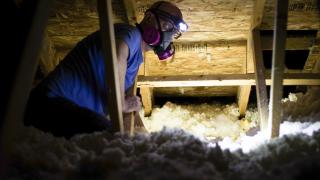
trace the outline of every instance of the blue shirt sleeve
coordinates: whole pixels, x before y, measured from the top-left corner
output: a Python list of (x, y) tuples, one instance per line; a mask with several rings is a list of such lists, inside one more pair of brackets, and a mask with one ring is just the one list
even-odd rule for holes
[(136, 76), (140, 65), (143, 61), (142, 51), (141, 46), (141, 40), (142, 40), (140, 32), (137, 28), (132, 26), (124, 25), (119, 24), (115, 29), (116, 29), (117, 38), (119, 38), (123, 40), (127, 45), (129, 49), (129, 53), (127, 61), (127, 68), (125, 80), (125, 90), (126, 90), (132, 86), (134, 82)]

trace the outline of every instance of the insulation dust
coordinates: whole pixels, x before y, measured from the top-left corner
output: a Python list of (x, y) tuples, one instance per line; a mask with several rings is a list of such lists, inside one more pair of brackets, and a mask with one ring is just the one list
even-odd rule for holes
[[(239, 116), (235, 105), (207, 104), (192, 107), (191, 105), (180, 105), (168, 103), (161, 108), (154, 109), (152, 117), (143, 120), (149, 130), (150, 134), (138, 134), (133, 137), (114, 135), (104, 132), (77, 135), (69, 140), (62, 138), (57, 138), (48, 133), (45, 133), (31, 127), (24, 127), (17, 135), (5, 179), (140, 179), (244, 179), (248, 180), (255, 179), (320, 179), (320, 154), (319, 105), (318, 107), (320, 90), (312, 90), (304, 94), (292, 94), (283, 101), (284, 115), (280, 131), (281, 137), (266, 142), (259, 140), (259, 133), (248, 136), (248, 131), (257, 126), (257, 114), (254, 108), (249, 110), (245, 118), (238, 120)], [(154, 117), (158, 112), (159, 118)], [(156, 124), (161, 125), (160, 129)], [(213, 122), (208, 122), (209, 118)]]

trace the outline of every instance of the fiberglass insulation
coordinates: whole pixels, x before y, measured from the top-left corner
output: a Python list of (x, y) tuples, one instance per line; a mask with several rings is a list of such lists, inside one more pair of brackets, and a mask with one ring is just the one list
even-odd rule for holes
[[(24, 127), (17, 137), (8, 169), (6, 173), (6, 179), (138, 179), (261, 179), (311, 179), (309, 178), (320, 179), (320, 123), (320, 94), (319, 90), (312, 90), (305, 94), (291, 94), (288, 99), (283, 99), (284, 116), (280, 131), (281, 137), (268, 142), (256, 140), (260, 133), (253, 136), (247, 136), (246, 131), (256, 125), (256, 110), (252, 109), (244, 119), (238, 120), (234, 105), (211, 105), (214, 107), (213, 114), (206, 114), (210, 109), (210, 104), (200, 105), (206, 108), (206, 112), (201, 113), (198, 106), (193, 109), (189, 106), (184, 106), (167, 103), (167, 114), (160, 117), (169, 121), (179, 116), (170, 117), (177, 109), (182, 112), (181, 119), (157, 132), (151, 121), (157, 121), (154, 116), (161, 109), (154, 109), (153, 116), (143, 121), (151, 132), (147, 135), (139, 134), (131, 138), (126, 136), (115, 135), (113, 136), (106, 132), (78, 135), (69, 140), (54, 137), (50, 134), (42, 132), (36, 129)], [(224, 120), (234, 133), (227, 132), (222, 126)], [(195, 135), (191, 134), (196, 128), (204, 130)], [(239, 149), (246, 144), (251, 144), (251, 148)], [(206, 128), (215, 131), (208, 134), (204, 133)], [(218, 122), (205, 122), (205, 118)], [(198, 126), (195, 120), (201, 121)], [(186, 118), (188, 113), (191, 118)]]

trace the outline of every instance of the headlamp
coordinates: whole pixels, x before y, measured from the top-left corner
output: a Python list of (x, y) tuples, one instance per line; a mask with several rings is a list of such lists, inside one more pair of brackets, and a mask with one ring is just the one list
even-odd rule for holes
[(188, 28), (187, 24), (183, 23), (185, 22), (180, 22), (178, 26), (180, 31), (183, 32), (187, 31)]

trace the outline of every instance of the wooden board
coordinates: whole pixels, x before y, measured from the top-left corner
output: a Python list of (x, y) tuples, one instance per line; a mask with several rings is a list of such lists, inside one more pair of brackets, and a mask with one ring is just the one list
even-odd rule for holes
[(261, 129), (266, 132), (267, 132), (268, 138), (275, 138), (279, 136), (280, 129), (280, 125), (282, 118), (282, 107), (281, 100), (283, 97), (283, 88), (284, 74), (283, 76), (285, 57), (285, 50), (286, 38), (287, 30), (286, 32), (288, 17), (288, 0), (282, 0), (280, 1), (276, 1), (275, 15), (274, 38), (273, 43), (272, 66), (270, 94), (269, 113), (269, 119), (264, 121), (268, 122), (268, 129)]
[(147, 87), (140, 87), (140, 92), (142, 99), (142, 101), (144, 109), (144, 116), (149, 116), (151, 114), (153, 105), (154, 103), (153, 88)]
[[(234, 46), (238, 42), (246, 41), (251, 23), (251, 17), (254, 12), (253, 6), (258, 0), (215, 0), (209, 1), (187, 0), (169, 0), (174, 3), (181, 9), (186, 21), (190, 27), (188, 31), (175, 42), (178, 44), (185, 44), (184, 47), (190, 46), (187, 44), (209, 44), (206, 52), (202, 51), (196, 48), (190, 48), (198, 50), (178, 50), (174, 61), (160, 63), (153, 52), (148, 52), (145, 59), (145, 63), (139, 72), (140, 75), (182, 75), (219, 74), (223, 73), (227, 74), (240, 73), (246, 65), (246, 45)], [(56, 49), (56, 59), (62, 59), (77, 42), (92, 32), (98, 29), (98, 19), (95, 1), (79, 0), (71, 0), (69, 1), (57, 0), (54, 4), (49, 21), (48, 34)], [(316, 7), (317, 0), (289, 0), (289, 29), (297, 30), (302, 29), (319, 29), (319, 8)], [(113, 0), (113, 10), (114, 22), (124, 22), (128, 21), (128, 14), (123, 2), (136, 5), (130, 10), (129, 16), (132, 21), (136, 17), (137, 22), (141, 21), (143, 14), (156, 0), (129, 0), (119, 1)], [(262, 27), (262, 29), (271, 30), (273, 26), (273, 18), (274, 0), (266, 0), (266, 6), (263, 11)], [(288, 49), (304, 49), (309, 48), (313, 40), (310, 38), (293, 37), (287, 41)], [(262, 36), (262, 49), (270, 49), (271, 45), (271, 38)], [(227, 47), (224, 43), (229, 44), (229, 49)], [(308, 69), (312, 68), (308, 64)]]
[(214, 42), (184, 43), (178, 43), (175, 45), (176, 49), (176, 54), (172, 60), (163, 62), (159, 61), (157, 56), (152, 52), (146, 53), (145, 62), (146, 63), (145, 68), (146, 75), (151, 75), (149, 76), (158, 75), (168, 76), (173, 75), (197, 75), (220, 74), (230, 74), (240, 72), (242, 68), (242, 64), (245, 60), (246, 56), (246, 41), (235, 41), (233, 42)]
[(260, 30), (256, 29), (255, 28), (252, 32), (248, 41), (251, 41), (250, 45), (252, 50), (252, 55), (254, 63), (255, 81), (256, 85), (257, 103), (259, 115), (260, 123), (260, 128), (262, 132), (266, 132), (267, 127), (268, 111), (268, 101), (267, 90), (266, 86), (265, 73), (264, 75), (265, 70), (263, 62), (263, 58), (261, 46), (260, 34)]
[[(189, 40), (194, 41), (194, 37), (195, 35), (197, 40), (209, 40), (236, 39), (245, 39), (247, 31), (249, 26), (252, 7), (253, 1), (233, 0), (227, 0), (229, 1), (221, 0), (209, 1), (187, 0), (182, 1), (170, 1), (177, 5), (182, 11), (185, 20), (189, 26), (189, 31), (182, 36), (181, 39), (183, 41)], [(137, 18), (138, 22), (143, 18), (143, 14), (145, 10), (151, 6), (156, 0), (136, 0), (137, 10)]]
[[(255, 74), (222, 74), (218, 75), (196, 75), (174, 76), (138, 76), (138, 87), (142, 86), (157, 87), (189, 87), (212, 86), (229, 86), (252, 85), (256, 85), (255, 78)], [(320, 85), (320, 74), (310, 73), (288, 73), (284, 75), (283, 85)], [(271, 85), (270, 73), (265, 75), (267, 85)]]
[(113, 132), (119, 132), (123, 135), (124, 131), (123, 114), (121, 101), (120, 86), (118, 68), (118, 62), (117, 57), (113, 22), (112, 21), (112, 12), (111, 14), (112, 5), (109, 0), (99, 0), (97, 5), (99, 14), (99, 23), (101, 31), (101, 42), (104, 61), (105, 71), (110, 73), (108, 74), (105, 73), (105, 77), (107, 86), (107, 97), (108, 110), (110, 117)]
[[(53, 2), (53, 6), (51, 10), (48, 25), (48, 32), (49, 36), (55, 44), (56, 48), (67, 46), (65, 47), (71, 48), (80, 40), (91, 33), (99, 29), (99, 23), (96, 5), (96, 1), (76, 0), (70, 0), (66, 1), (62, 0), (57, 0)], [(122, 2), (117, 0), (112, 0), (113, 12), (113, 22), (127, 22), (126, 11)]]
[[(247, 39), (247, 33), (250, 28), (251, 15), (253, 14), (253, 5), (258, 0), (250, 0), (246, 1), (240, 0), (219, 0), (209, 1), (187, 0), (182, 1), (176, 0), (171, 2), (175, 3), (182, 11), (185, 20), (189, 25), (189, 30), (178, 40), (179, 42), (194, 41), (208, 41), (231, 40), (243, 40)], [(70, 1), (56, 0), (50, 14), (48, 31), (50, 37), (55, 42), (57, 38), (68, 38), (63, 42), (73, 44), (92, 32), (98, 29), (98, 18), (96, 10), (96, 2), (83, 0), (68, 0)], [(313, 29), (320, 29), (320, 24), (319, 9), (317, 6), (317, 0), (289, 0), (289, 12), (288, 29), (292, 30)], [(272, 29), (273, 25), (274, 0), (266, 0), (266, 5), (264, 9), (261, 29)], [(136, 5), (133, 9), (130, 16), (137, 16), (137, 22), (140, 22), (143, 17), (144, 11), (157, 0), (129, 0)], [(128, 22), (125, 6), (122, 1), (112, 0), (113, 8), (114, 22)]]
[[(287, 29), (290, 30), (301, 30), (320, 29), (320, 25), (319, 4), (319, 0), (289, 0), (288, 15)], [(261, 29), (273, 29), (274, 25), (274, 18), (275, 0), (267, 0), (265, 7), (262, 24), (261, 25)]]

